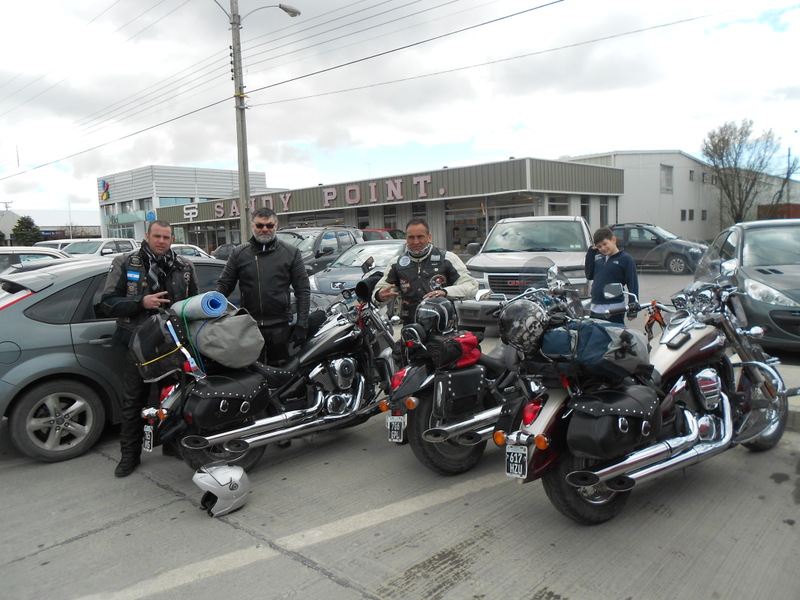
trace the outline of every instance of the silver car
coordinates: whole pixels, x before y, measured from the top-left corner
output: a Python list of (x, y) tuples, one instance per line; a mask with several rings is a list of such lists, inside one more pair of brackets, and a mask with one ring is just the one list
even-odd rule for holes
[[(96, 311), (111, 262), (111, 258), (94, 258), (83, 260), (52, 261), (50, 265), (31, 271), (0, 275), (0, 415), (9, 419), (8, 430), (12, 444), (23, 454), (43, 462), (55, 462), (74, 458), (89, 450), (99, 438), (107, 422), (118, 423), (120, 418), (121, 376), (125, 348), (109, 346), (116, 320), (98, 315)], [(213, 259), (192, 259), (196, 269), (199, 291), (212, 291), (226, 263)], [(239, 301), (237, 288), (229, 299), (237, 305)]]

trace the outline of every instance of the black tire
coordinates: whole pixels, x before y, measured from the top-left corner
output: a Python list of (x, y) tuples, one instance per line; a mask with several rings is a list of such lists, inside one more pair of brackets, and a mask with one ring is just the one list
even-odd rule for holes
[[(784, 395), (781, 399), (782, 406), (780, 408), (783, 412), (782, 417), (760, 436), (752, 441), (743, 444), (744, 447), (754, 452), (761, 452), (769, 450), (775, 447), (781, 439), (785, 431), (788, 421), (789, 414), (788, 405), (788, 399)], [(769, 358), (760, 346), (754, 345), (751, 349), (756, 360), (764, 362)], [(754, 393), (760, 396), (766, 393), (761, 389), (754, 389)]]
[(433, 392), (424, 392), (419, 395), (420, 403), (416, 409), (408, 412), (408, 425), (407, 430), (408, 440), (414, 454), (421, 463), (428, 468), (438, 473), (446, 475), (456, 475), (466, 472), (476, 465), (484, 453), (487, 442), (484, 441), (476, 445), (463, 445), (448, 441), (434, 443), (425, 441), (421, 435), (428, 429), (444, 424), (433, 417)]
[(627, 502), (630, 492), (616, 492), (609, 489), (602, 483), (595, 486), (578, 488), (568, 483), (565, 478), (570, 472), (590, 469), (596, 461), (584, 458), (579, 458), (567, 453), (561, 459), (557, 464), (544, 475), (542, 481), (545, 492), (554, 507), (565, 516), (580, 524), (587, 525), (599, 524), (608, 521), (621, 512)]
[(684, 256), (676, 254), (670, 254), (665, 263), (665, 267), (670, 274), (677, 275), (684, 275), (690, 272), (689, 264)]
[(34, 387), (23, 394), (15, 404), (9, 419), (9, 432), (12, 443), (22, 454), (41, 462), (57, 462), (71, 459), (83, 454), (93, 447), (101, 435), (105, 425), (106, 412), (103, 403), (95, 392), (85, 384), (68, 380), (54, 380)]
[[(244, 452), (231, 452), (226, 450), (220, 445), (202, 449), (190, 449), (178, 444), (181, 457), (194, 471), (207, 464), (218, 461), (224, 461), (229, 464), (242, 467), (246, 473), (256, 466), (266, 450), (266, 446), (250, 448)], [(189, 428), (181, 435), (185, 436), (201, 434), (197, 429)]]

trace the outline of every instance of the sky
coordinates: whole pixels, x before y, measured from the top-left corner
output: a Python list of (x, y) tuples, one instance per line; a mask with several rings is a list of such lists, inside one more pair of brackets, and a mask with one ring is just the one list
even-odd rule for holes
[[(563, 0), (551, 2), (508, 0), (290, 0), (302, 14), (292, 19), (277, 7), (254, 0), (239, 0), (250, 171), (264, 172), (269, 187), (295, 189), (525, 157), (548, 159), (619, 150), (681, 150), (698, 157), (706, 134), (729, 121), (753, 120), (756, 134), (770, 129), (782, 139), (782, 158), (800, 153), (800, 3), (795, 0), (672, 0), (666, 3), (637, 0)], [(150, 165), (237, 169), (237, 143), (230, 50), (230, 0), (41, 0), (4, 3), (0, 34), (0, 210), (97, 208), (97, 177)]]

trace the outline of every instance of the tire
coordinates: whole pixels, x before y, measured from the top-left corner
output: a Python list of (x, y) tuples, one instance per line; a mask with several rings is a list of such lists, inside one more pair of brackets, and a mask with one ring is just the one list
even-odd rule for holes
[(401, 316), (402, 300), (402, 296), (397, 296), (396, 298), (390, 301), (387, 305), (387, 317), (390, 318), (395, 315), (399, 317)]
[(423, 465), (436, 472), (445, 475), (456, 475), (466, 472), (476, 465), (484, 453), (487, 444), (486, 440), (476, 445), (463, 445), (448, 441), (434, 443), (425, 441), (422, 436), (425, 430), (444, 423), (432, 416), (433, 404), (433, 392), (424, 392), (419, 395), (420, 402), (417, 408), (407, 413), (408, 423), (407, 432), (409, 444), (414, 454)]
[(580, 524), (587, 525), (599, 524), (608, 521), (621, 512), (627, 502), (630, 492), (616, 492), (609, 489), (602, 483), (595, 486), (579, 488), (571, 485), (566, 480), (566, 476), (573, 471), (590, 469), (596, 462), (590, 459), (575, 457), (567, 452), (557, 464), (544, 475), (542, 481), (545, 492), (554, 507), (565, 516)]
[(57, 462), (71, 459), (86, 453), (97, 441), (104, 430), (106, 414), (105, 407), (97, 394), (85, 384), (68, 380), (54, 380), (37, 386), (24, 393), (15, 404), (9, 419), (9, 432), (12, 443), (22, 454), (41, 462)]
[(689, 264), (684, 256), (676, 254), (670, 254), (665, 262), (665, 266), (668, 272), (673, 275), (684, 275), (690, 272)]
[[(743, 444), (744, 447), (754, 452), (761, 452), (769, 450), (775, 447), (781, 439), (785, 431), (788, 421), (789, 414), (787, 397), (783, 395), (781, 408), (783, 411), (782, 417), (760, 436), (752, 441)], [(760, 346), (754, 346), (752, 349), (754, 358), (759, 361), (765, 361), (769, 358)], [(754, 388), (754, 394), (761, 396), (767, 394), (760, 388)]]
[[(202, 449), (189, 449), (179, 443), (178, 446), (181, 457), (192, 470), (196, 470), (207, 464), (218, 461), (224, 461), (230, 465), (239, 466), (248, 472), (255, 467), (264, 454), (266, 446), (250, 448), (244, 452), (231, 452), (226, 450), (220, 445)], [(198, 430), (190, 427), (181, 436), (203, 434)]]

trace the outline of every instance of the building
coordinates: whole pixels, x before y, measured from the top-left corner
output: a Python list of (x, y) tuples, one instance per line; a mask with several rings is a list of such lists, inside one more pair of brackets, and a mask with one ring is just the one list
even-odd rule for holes
[[(407, 221), (415, 216), (425, 218), (430, 225), (435, 243), (457, 252), (463, 252), (469, 242), (482, 242), (496, 221), (506, 217), (538, 215), (583, 215), (593, 228), (618, 220), (620, 198), (624, 191), (624, 174), (621, 169), (608, 166), (524, 158), (507, 161), (364, 180), (333, 185), (252, 195), (247, 209), (250, 213), (260, 207), (273, 208), (279, 215), (281, 226), (342, 224), (363, 228), (404, 228)], [(157, 218), (172, 223), (177, 238), (182, 236), (189, 243), (209, 247), (204, 242), (211, 231), (215, 231), (218, 239), (237, 239), (242, 208), (237, 197), (156, 208)]]
[(655, 224), (688, 239), (711, 240), (723, 227), (720, 214), (720, 193), (715, 183), (710, 166), (686, 153), (676, 150), (660, 150), (656, 151), (620, 151), (564, 158), (566, 161), (620, 168), (624, 171), (624, 181), (625, 195), (621, 202), (617, 222), (646, 222)]
[[(169, 207), (187, 207), (187, 214), (192, 214), (192, 206), (238, 195), (238, 172), (234, 170), (204, 169), (183, 167), (148, 166), (97, 178), (97, 190), (102, 220), (103, 236), (143, 239), (149, 221), (156, 220), (157, 210)], [(197, 238), (203, 240), (202, 247), (211, 248), (231, 241), (238, 243), (238, 228), (220, 228), (209, 222)], [(250, 188), (255, 193), (268, 192), (265, 173), (250, 172)], [(176, 230), (176, 242), (186, 243), (188, 239), (181, 239), (186, 229)]]
[(13, 245), (12, 231), (21, 217), (25, 216), (31, 217), (46, 239), (50, 240), (93, 237), (99, 237), (101, 232), (99, 213), (95, 210), (69, 210), (10, 210), (0, 213), (0, 231), (3, 235), (4, 245)]

